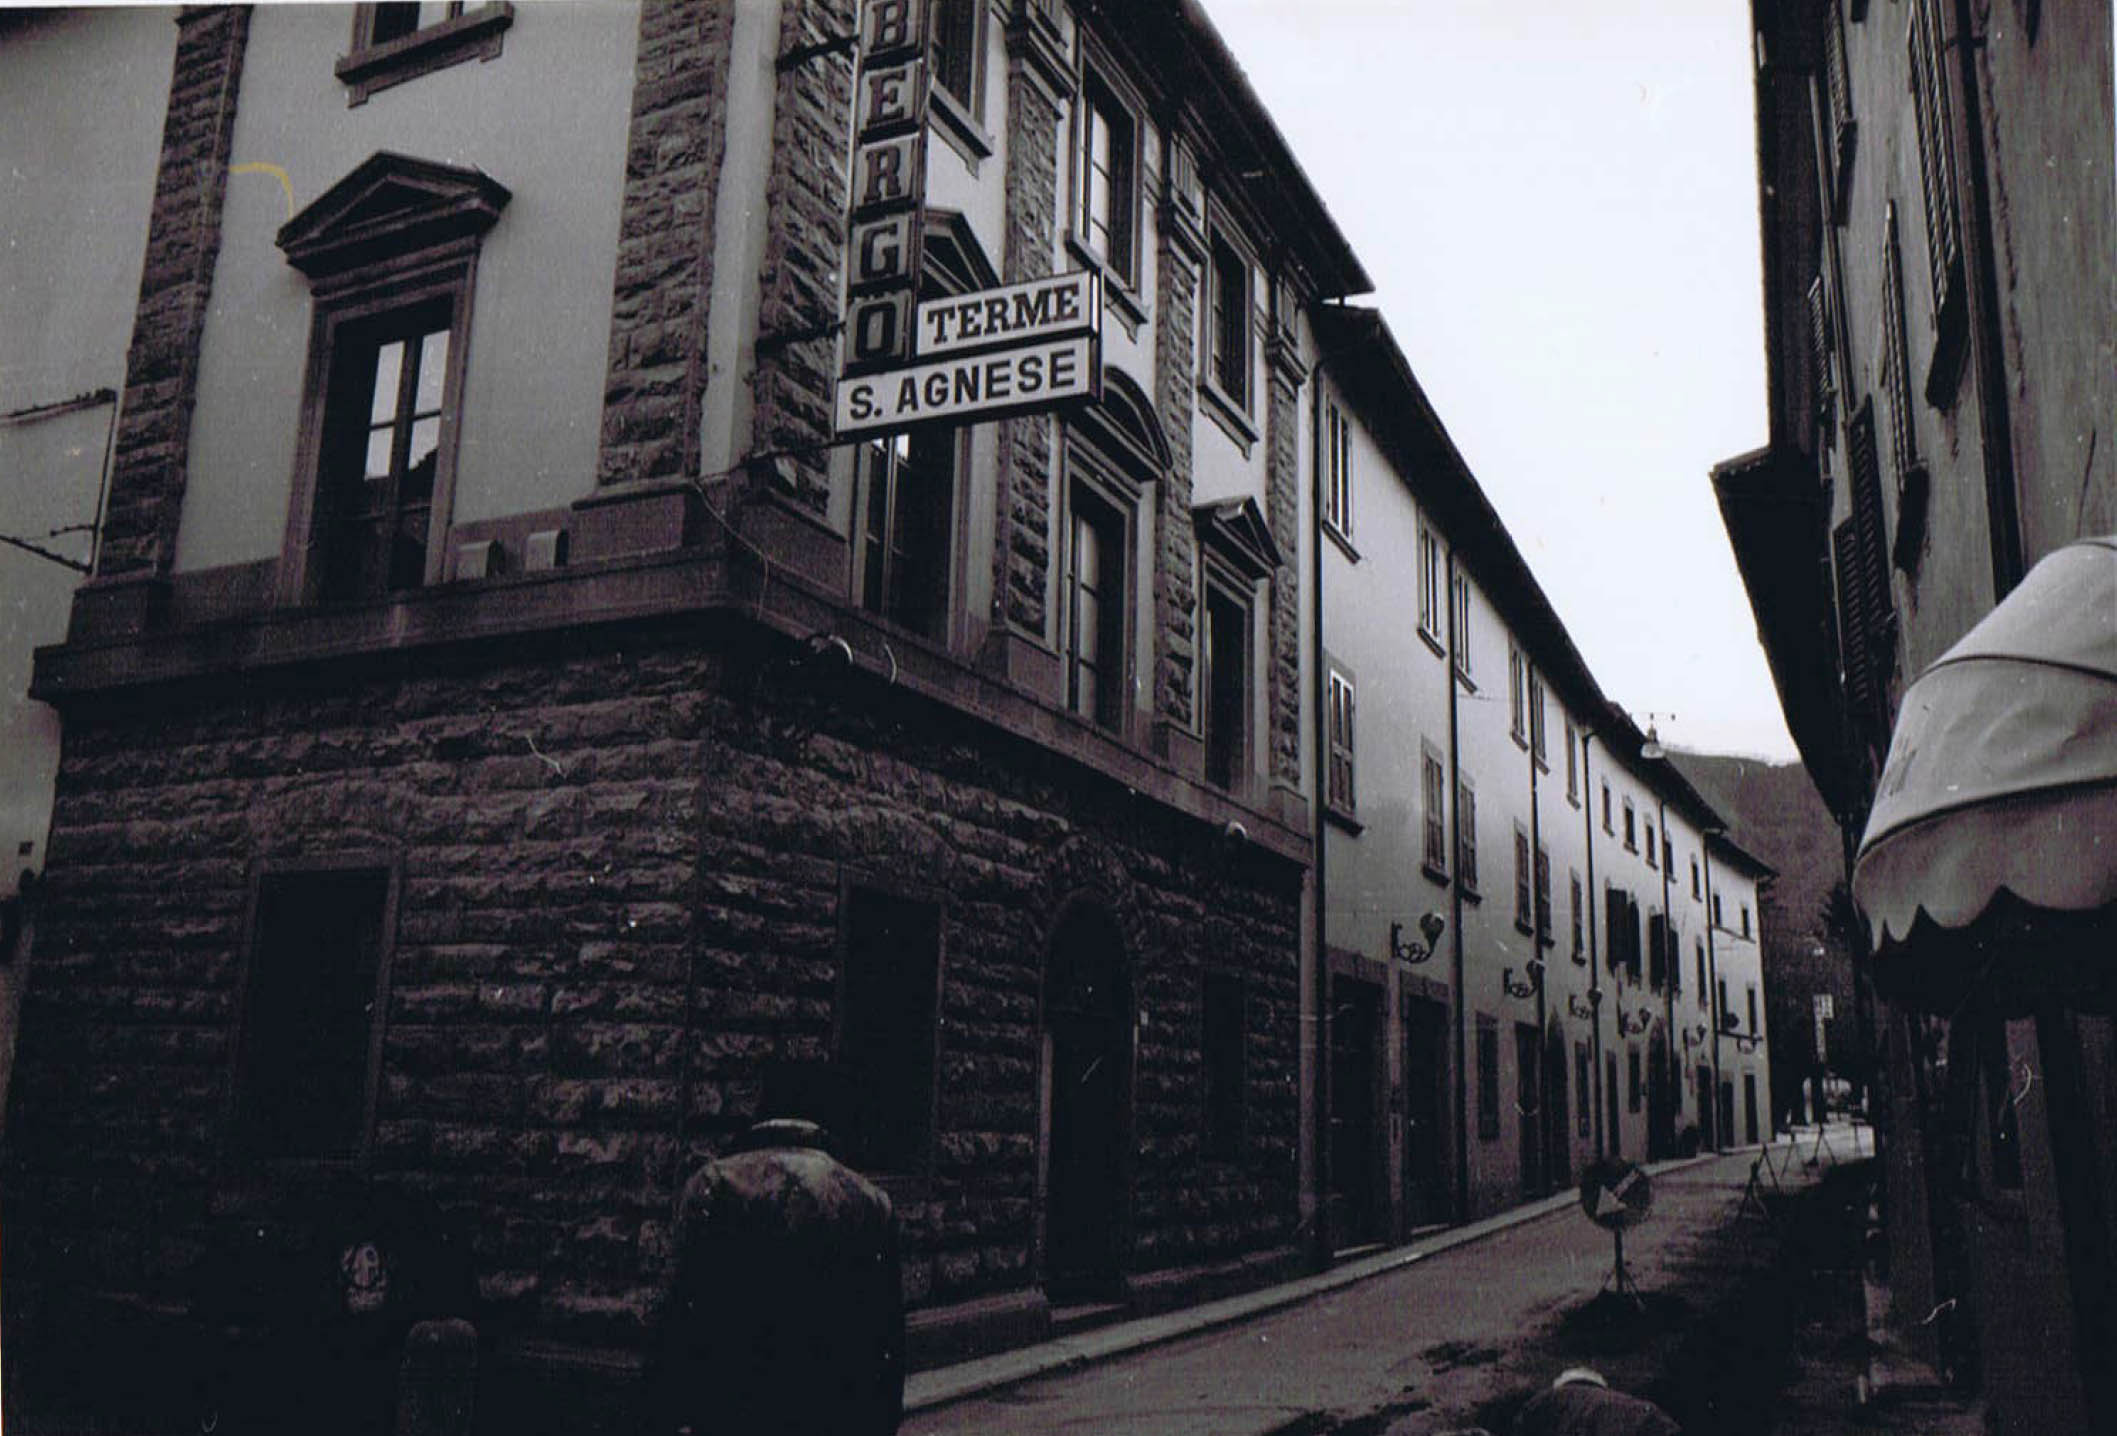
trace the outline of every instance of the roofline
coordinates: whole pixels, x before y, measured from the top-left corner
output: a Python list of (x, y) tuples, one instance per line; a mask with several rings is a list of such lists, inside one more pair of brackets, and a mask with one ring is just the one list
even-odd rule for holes
[(1714, 851), (1736, 860), (1732, 865), (1747, 869), (1760, 881), (1778, 876), (1778, 871), (1774, 866), (1752, 852), (1734, 839), (1724, 828), (1710, 831), (1705, 834), (1709, 852)]

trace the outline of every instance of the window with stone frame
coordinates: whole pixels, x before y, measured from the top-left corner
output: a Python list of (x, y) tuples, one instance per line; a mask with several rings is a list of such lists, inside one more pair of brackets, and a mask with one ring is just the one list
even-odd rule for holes
[(1249, 722), (1251, 699), (1252, 608), (1248, 596), (1236, 586), (1209, 578), (1206, 584), (1202, 678), (1206, 781), (1229, 791), (1242, 787), (1249, 770)]
[(1473, 653), (1470, 593), (1469, 582), (1466, 575), (1458, 571), (1453, 578), (1453, 597), (1455, 620), (1453, 641), (1455, 671), (1467, 684), (1473, 677), (1472, 661)]
[(1934, 341), (1923, 388), (1928, 401), (1943, 408), (1952, 401), (1966, 348), (1967, 316), (1959, 193), (1953, 137), (1953, 100), (1947, 65), (1952, 52), (1943, 33), (1945, 7), (1934, 0), (1911, 0), (1907, 41), (1921, 184), (1926, 220), (1926, 243)]
[(1526, 745), (1528, 739), (1527, 724), (1527, 667), (1525, 657), (1519, 646), (1509, 639), (1510, 733), (1517, 743)]
[(1422, 743), (1422, 820), (1423, 838), (1422, 865), (1430, 876), (1444, 879), (1448, 868), (1447, 847), (1446, 787), (1445, 768), (1439, 751), (1431, 743)]
[(1886, 205), (1881, 257), (1883, 282), (1882, 327), (1882, 386), (1886, 401), (1897, 502), (1897, 521), (1891, 553), (1898, 568), (1912, 569), (1923, 535), (1928, 485), (1927, 471), (1918, 452), (1907, 342), (1905, 303), (1896, 205), (1893, 200)]
[(1644, 833), (1644, 855), (1647, 865), (1651, 868), (1658, 868), (1659, 845), (1654, 820), (1648, 819), (1643, 821)]
[(479, 172), (383, 153), (362, 164), (282, 228), (278, 241), (289, 261), (311, 279), (312, 321), (294, 487), (280, 577), (284, 596), (296, 602), (376, 598), (445, 580), (468, 333), (480, 241), (510, 197), (505, 189)]
[(1242, 1153), (1246, 1112), (1245, 988), (1238, 973), (1207, 972), (1202, 987), (1201, 1033), (1205, 1115), (1204, 1148), (1207, 1157), (1222, 1160), (1237, 1160)]
[(1612, 791), (1606, 778), (1601, 784), (1602, 827), (1606, 835), (1614, 835), (1612, 812)]
[(1476, 1017), (1475, 1046), (1477, 1085), (1477, 1129), (1480, 1140), (1493, 1140), (1499, 1136), (1499, 1039), (1497, 1020), (1480, 1012)]
[(1207, 375), (1212, 390), (1236, 411), (1247, 415), (1251, 401), (1253, 308), (1254, 304), (1252, 268), (1246, 256), (1227, 233), (1216, 227), (1210, 238), (1208, 264), (1208, 314)]
[(1327, 676), (1327, 713), (1326, 717), (1328, 760), (1326, 791), (1327, 807), (1333, 813), (1350, 821), (1357, 813), (1355, 774), (1355, 719), (1356, 691), (1352, 673), (1332, 663)]
[(1475, 788), (1467, 774), (1459, 774), (1457, 788), (1456, 828), (1457, 840), (1457, 879), (1463, 895), (1475, 898), (1478, 892), (1478, 856)]
[(982, 117), (983, 48), (983, 19), (988, 0), (930, 0), (928, 47), (931, 80), (935, 90), (959, 108), (975, 123)]
[[(1334, 401), (1325, 405), (1326, 473), (1324, 522), (1339, 536), (1350, 542), (1353, 536), (1353, 489), (1351, 427), (1343, 411)], [(1423, 546), (1430, 540), (1422, 524), (1421, 533), (1421, 624), (1431, 633), (1436, 605), (1429, 594), (1431, 566)]]
[(1419, 593), (1419, 625), (1421, 632), (1438, 642), (1441, 638), (1442, 610), (1441, 604), (1443, 564), (1438, 536), (1430, 524), (1422, 517), (1418, 524), (1417, 538)]
[(1548, 771), (1546, 692), (1541, 676), (1531, 667), (1528, 678), (1528, 715), (1531, 753), (1538, 768)]
[(1141, 192), (1140, 127), (1133, 111), (1102, 73), (1091, 67), (1084, 73), (1078, 105), (1073, 226), (1077, 240), (1123, 287), (1132, 288), (1138, 285), (1138, 218)]
[(350, 1161), (362, 1154), (371, 1130), (388, 955), (394, 921), (394, 881), (391, 869), (370, 862), (296, 870), (266, 870), (255, 892), (234, 1083), (234, 1148), (250, 1156), (268, 1159)]
[(949, 592), (956, 504), (963, 464), (963, 432), (955, 428), (928, 428), (870, 439), (858, 445), (856, 465), (858, 538), (855, 554), (857, 592), (862, 608), (937, 643), (946, 640), (950, 613)]
[(1514, 834), (1515, 876), (1515, 906), (1514, 919), (1517, 929), (1526, 934), (1535, 932), (1532, 864), (1529, 833), (1524, 826), (1517, 823)]
[(428, 0), (419, 3), (381, 2), (355, 5), (350, 50), (336, 62), (335, 74), (348, 87), (350, 104), (359, 105), (380, 90), (472, 59), (491, 60), (501, 53), (504, 33), (512, 26), (516, 8), (505, 0), (470, 5), (458, 0)]
[(1635, 808), (1631, 799), (1627, 797), (1623, 803), (1623, 843), (1626, 850), (1635, 852), (1638, 850)]
[(1127, 517), (1114, 501), (1092, 483), (1077, 479), (1070, 488), (1064, 556), (1064, 657), (1067, 706), (1075, 713), (1107, 729), (1121, 726), (1127, 687), (1127, 622), (1129, 550)]
[(935, 900), (856, 882), (845, 888), (840, 915), (841, 967), (833, 1057), (836, 1074), (832, 1095), (838, 1107), (830, 1124), (848, 1164), (868, 1172), (905, 1173), (922, 1171), (930, 1158), (936, 1091), (938, 997), (942, 956), (941, 908)]

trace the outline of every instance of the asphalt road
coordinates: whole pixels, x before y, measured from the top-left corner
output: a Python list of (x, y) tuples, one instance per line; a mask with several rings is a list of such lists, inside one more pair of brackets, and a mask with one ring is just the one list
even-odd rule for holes
[[(1330, 1429), (1334, 1421), (1355, 1421), (1359, 1430), (1401, 1433), (1452, 1430), (1497, 1395), (1546, 1384), (1562, 1364), (1548, 1349), (1559, 1316), (1594, 1297), (1612, 1272), (1612, 1237), (1571, 1206), (1376, 1277), (1251, 1320), (917, 1414), (904, 1422), (904, 1434), (1094, 1432), (1101, 1436), (1231, 1436)], [(1743, 1241), (1743, 1223), (1765, 1224), (1742, 1200), (1755, 1152), (1750, 1150), (1684, 1167), (1656, 1178), (1654, 1217), (1625, 1237), (1632, 1277), (1647, 1291), (1714, 1281), (1713, 1265), (1763, 1258), (1764, 1243)], [(1786, 1164), (1784, 1144), (1777, 1151), (1789, 1185), (1813, 1178), (1799, 1158)]]

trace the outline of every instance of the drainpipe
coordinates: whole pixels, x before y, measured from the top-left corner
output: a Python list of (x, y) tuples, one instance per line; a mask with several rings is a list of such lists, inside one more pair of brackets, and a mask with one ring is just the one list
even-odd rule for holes
[(1465, 1040), (1465, 956), (1463, 940), (1462, 853), (1463, 822), (1459, 806), (1461, 792), (1459, 739), (1460, 725), (1458, 658), (1461, 637), (1457, 630), (1457, 558), (1450, 546), (1444, 599), (1447, 612), (1447, 665), (1449, 752), (1451, 806), (1455, 819), (1451, 836), (1454, 880), (1450, 885), (1451, 901), (1452, 985), (1454, 1032), (1453, 1049), (1456, 1221), (1468, 1221), (1469, 1205)]
[[(1543, 959), (1546, 914), (1551, 904), (1548, 892), (1550, 886), (1549, 861), (1544, 861), (1546, 891), (1540, 906), (1536, 878), (1542, 850), (1539, 815), (1539, 762), (1535, 740), (1538, 726), (1546, 724), (1541, 709), (1531, 712), (1529, 762), (1530, 811), (1531, 944), (1531, 960), (1543, 968), (1544, 977), (1536, 980), (1533, 1000), (1536, 1018), (1539, 1083), (1534, 1098), (1538, 1115), (1537, 1130), (1539, 1166), (1545, 1165), (1552, 1145), (1547, 1095), (1551, 1087), (1550, 1075), (1542, 1070), (1549, 1059), (1546, 1026), (1546, 982), (1549, 970)], [(1541, 687), (1524, 653), (1524, 667), (1532, 695)], [(1545, 1170), (1540, 1187), (1548, 1190), (1551, 1174)]]
[(1594, 732), (1585, 729), (1580, 733), (1586, 861), (1586, 894), (1587, 944), (1590, 967), (1591, 1044), (1593, 1107), (1593, 1127), (1598, 1157), (1609, 1155), (1610, 1147), (1606, 1126), (1607, 1096), (1603, 1089), (1603, 1044), (1600, 1026), (1600, 1014), (1603, 996), (1599, 978), (1601, 963), (1598, 942), (1599, 923), (1596, 895), (1594, 848), (1595, 805), (1589, 760)]
[(1708, 829), (1703, 836), (1702, 847), (1704, 865), (1708, 964), (1707, 980), (1710, 985), (1706, 995), (1711, 1029), (1711, 1054), (1713, 1118), (1712, 1123), (1716, 1150), (1726, 1150), (1729, 1144), (1722, 1117), (1720, 1097), (1721, 1085), (1720, 1051), (1722, 1018), (1717, 973), (1717, 955), (1714, 937), (1716, 908), (1715, 891), (1711, 874), (1711, 842), (1723, 829)]
[(1657, 791), (1657, 840), (1662, 846), (1658, 855), (1661, 874), (1663, 928), (1661, 937), (1665, 1023), (1665, 1064), (1664, 1081), (1668, 1083), (1665, 1098), (1669, 1105), (1671, 1129), (1668, 1135), (1673, 1140), (1680, 1116), (1682, 1087), (1678, 1040), (1674, 1022), (1674, 1009), (1676, 980), (1670, 871), (1674, 844), (1668, 839), (1665, 797)]
[(1333, 1249), (1328, 1220), (1330, 1141), (1329, 981), (1326, 868), (1329, 755), (1328, 665), (1325, 659), (1323, 553), (1320, 519), (1322, 504), (1323, 354), (1318, 353), (1317, 380), (1312, 386), (1311, 500), (1310, 516), (1313, 728), (1312, 829), (1312, 945), (1311, 1000), (1313, 1004), (1311, 1110), (1311, 1193), (1315, 1266), (1320, 1270), (1329, 1264)]

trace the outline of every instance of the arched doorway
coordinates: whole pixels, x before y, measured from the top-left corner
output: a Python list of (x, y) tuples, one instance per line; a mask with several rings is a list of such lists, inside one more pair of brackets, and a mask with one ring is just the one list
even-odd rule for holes
[(1044, 984), (1044, 1043), (1047, 1115), (1044, 1266), (1046, 1286), (1055, 1295), (1105, 1295), (1115, 1282), (1125, 1204), (1125, 1154), (1129, 1132), (1130, 1004), (1123, 937), (1107, 911), (1085, 902), (1069, 908), (1053, 934)]

